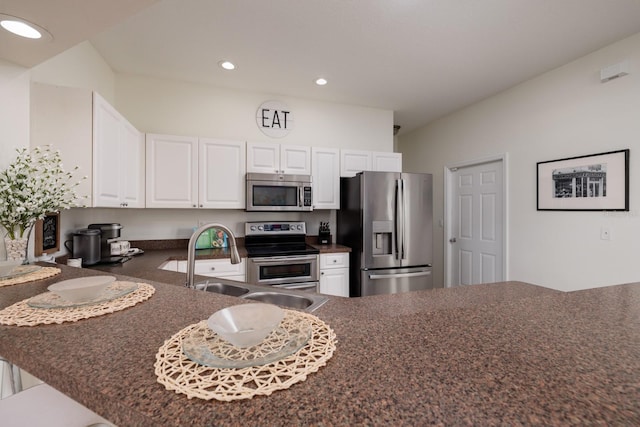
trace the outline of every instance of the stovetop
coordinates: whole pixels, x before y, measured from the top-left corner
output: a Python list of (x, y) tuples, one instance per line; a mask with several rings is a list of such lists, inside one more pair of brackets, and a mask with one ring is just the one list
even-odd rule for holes
[(248, 257), (287, 256), (294, 256), (312, 254), (319, 254), (319, 250), (305, 243), (306, 235), (306, 224), (303, 222), (289, 222), (247, 222), (245, 225), (245, 246)]

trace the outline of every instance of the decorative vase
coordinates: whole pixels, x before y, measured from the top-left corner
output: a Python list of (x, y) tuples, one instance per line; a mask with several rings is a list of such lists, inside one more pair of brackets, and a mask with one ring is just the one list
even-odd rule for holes
[(26, 237), (22, 237), (13, 239), (7, 234), (4, 238), (5, 249), (6, 253), (6, 260), (22, 260), (22, 264), (28, 264), (28, 244), (32, 230), (33, 230), (33, 224), (28, 228), (28, 232), (26, 233)]
[(24, 264), (27, 259), (28, 238), (20, 238), (12, 239), (8, 237), (4, 238), (7, 260), (22, 260)]

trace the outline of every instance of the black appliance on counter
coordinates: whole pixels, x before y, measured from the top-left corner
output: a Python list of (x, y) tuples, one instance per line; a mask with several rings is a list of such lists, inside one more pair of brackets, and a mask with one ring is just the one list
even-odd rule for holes
[(117, 223), (101, 223), (99, 224), (89, 224), (88, 229), (100, 230), (100, 260), (96, 263), (101, 264), (112, 264), (123, 263), (131, 259), (131, 257), (124, 255), (111, 255), (111, 250), (110, 245), (111, 241), (118, 239), (121, 235), (121, 230), (123, 226)]
[(306, 243), (306, 226), (305, 222), (290, 221), (292, 222), (245, 222), (245, 246), (247, 253), (247, 279), (249, 283), (268, 285), (281, 288), (317, 292), (319, 281), (319, 271), (318, 264), (319, 250)]

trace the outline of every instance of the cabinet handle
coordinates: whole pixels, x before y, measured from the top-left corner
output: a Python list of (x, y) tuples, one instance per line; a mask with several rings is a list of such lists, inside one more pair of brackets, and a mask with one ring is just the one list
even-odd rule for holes
[(196, 204), (193, 204), (192, 207), (196, 208), (197, 207)]
[(203, 206), (203, 204), (200, 204), (199, 207), (202, 208)]
[(215, 267), (211, 267), (210, 271), (211, 269), (211, 271), (215, 271)]
[(333, 263), (336, 263), (337, 261), (337, 259), (335, 259), (334, 258)]
[(323, 275), (326, 273), (324, 272), (319, 273), (322, 275)]

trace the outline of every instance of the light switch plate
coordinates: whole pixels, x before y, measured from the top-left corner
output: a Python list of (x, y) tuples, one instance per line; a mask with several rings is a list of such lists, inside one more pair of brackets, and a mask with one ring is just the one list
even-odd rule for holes
[(609, 227), (602, 227), (601, 230), (601, 240), (611, 240), (611, 231)]

